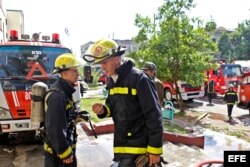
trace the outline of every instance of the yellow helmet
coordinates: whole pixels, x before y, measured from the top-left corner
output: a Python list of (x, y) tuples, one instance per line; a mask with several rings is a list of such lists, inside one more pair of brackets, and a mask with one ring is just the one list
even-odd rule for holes
[(80, 65), (77, 60), (75, 56), (73, 54), (69, 53), (64, 53), (57, 57), (55, 61), (55, 65), (53, 73), (59, 73), (59, 72), (67, 70), (71, 68), (78, 67)]
[(83, 59), (88, 62), (94, 62), (94, 64), (99, 64), (103, 62), (105, 60), (113, 56), (120, 56), (124, 54), (125, 53), (125, 49), (120, 46), (118, 46), (116, 42), (114, 40), (108, 39), (103, 39), (99, 40), (92, 45), (90, 45), (88, 49), (84, 55), (83, 54)]

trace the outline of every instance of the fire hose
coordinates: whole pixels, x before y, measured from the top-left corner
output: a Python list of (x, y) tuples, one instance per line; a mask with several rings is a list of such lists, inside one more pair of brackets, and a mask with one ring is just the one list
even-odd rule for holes
[(81, 111), (77, 113), (77, 118), (83, 119), (88, 122), (89, 122), (91, 129), (92, 130), (95, 137), (96, 139), (97, 137), (97, 135), (93, 127), (91, 120), (90, 115), (88, 111), (84, 110), (85, 111)]

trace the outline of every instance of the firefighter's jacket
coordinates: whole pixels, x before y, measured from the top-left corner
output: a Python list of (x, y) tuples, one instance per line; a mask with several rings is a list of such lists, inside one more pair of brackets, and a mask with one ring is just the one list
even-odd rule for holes
[(76, 143), (76, 128), (74, 120), (76, 112), (75, 114), (76, 109), (73, 102), (72, 95), (75, 91), (74, 87), (64, 80), (60, 78), (53, 86), (52, 89), (56, 89), (48, 97), (46, 101), (48, 107), (45, 114), (45, 140), (44, 147), (45, 151), (58, 156), (60, 159), (64, 159), (72, 154)]
[(104, 108), (105, 113), (97, 117), (102, 118), (112, 116), (114, 123), (114, 160), (119, 160), (119, 158), (133, 157), (138, 155), (147, 153), (156, 154), (162, 154), (163, 134), (162, 118), (160, 105), (153, 81), (142, 71), (133, 67), (132, 62), (128, 61), (122, 64), (116, 71), (116, 74), (118, 74), (118, 78), (115, 84), (111, 77), (107, 84), (108, 96), (105, 103)]
[(227, 105), (233, 105), (238, 101), (238, 97), (236, 92), (232, 90), (231, 92), (230, 90), (226, 92), (224, 96), (224, 101), (225, 101)]

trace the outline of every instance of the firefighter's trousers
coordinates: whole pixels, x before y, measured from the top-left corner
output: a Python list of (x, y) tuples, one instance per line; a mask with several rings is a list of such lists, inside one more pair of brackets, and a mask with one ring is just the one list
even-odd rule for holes
[(232, 105), (228, 104), (227, 106), (228, 112), (228, 116), (230, 120), (231, 118), (233, 107), (235, 105)]

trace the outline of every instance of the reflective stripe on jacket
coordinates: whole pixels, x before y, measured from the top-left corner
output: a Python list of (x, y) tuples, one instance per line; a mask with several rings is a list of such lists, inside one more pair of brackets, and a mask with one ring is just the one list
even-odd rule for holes
[(230, 105), (234, 105), (236, 101), (237, 102), (238, 101), (238, 97), (236, 92), (234, 91), (228, 91), (225, 93), (224, 100), (226, 103), (226, 104)]
[(144, 73), (142, 71), (132, 67), (132, 65), (128, 62), (122, 65), (116, 72), (118, 75), (118, 79), (115, 84), (111, 78), (107, 85), (107, 89), (109, 93), (107, 99), (106, 98), (105, 112), (103, 115), (99, 115), (100, 118), (111, 116), (113, 117), (115, 131), (114, 132), (114, 149), (115, 159), (122, 157), (134, 156), (140, 154), (145, 154), (146, 152), (154, 154), (162, 154), (163, 150), (162, 149), (163, 140), (162, 139), (163, 131), (161, 110), (156, 90), (153, 81)]
[(60, 78), (53, 87), (61, 91), (53, 91), (46, 101), (48, 107), (45, 116), (45, 139), (44, 148), (47, 152), (55, 154), (61, 159), (65, 159), (72, 154), (72, 150), (76, 142), (76, 128), (74, 122), (75, 113), (76, 109), (73, 102), (72, 95), (75, 91), (74, 87), (70, 85), (64, 80)]

